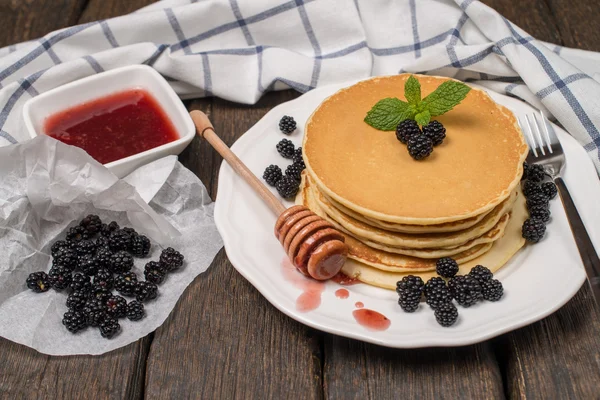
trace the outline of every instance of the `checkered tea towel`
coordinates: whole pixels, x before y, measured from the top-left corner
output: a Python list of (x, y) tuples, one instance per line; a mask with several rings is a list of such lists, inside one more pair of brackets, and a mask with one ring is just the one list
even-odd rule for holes
[(549, 111), (584, 147), (600, 172), (600, 84), (595, 80), (600, 74), (600, 54), (565, 48), (537, 40), (490, 8), (474, 0), (164, 0), (129, 15), (72, 27), (51, 33), (40, 39), (0, 49), (0, 146), (27, 139), (21, 115), (22, 105), (31, 97), (70, 81), (117, 67), (133, 64), (148, 64), (163, 74), (182, 97), (218, 96), (235, 102), (254, 103), (267, 91), (291, 88), (304, 92), (318, 86), (380, 75), (414, 72), (444, 75), (475, 82), (495, 91), (519, 97), (535, 106)]

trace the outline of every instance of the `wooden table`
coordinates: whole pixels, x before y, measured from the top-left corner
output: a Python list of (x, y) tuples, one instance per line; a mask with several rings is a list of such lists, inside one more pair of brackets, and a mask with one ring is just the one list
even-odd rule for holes
[[(434, 398), (496, 398), (585, 399), (600, 398), (600, 314), (586, 285), (563, 309), (539, 322), (480, 344), (465, 347), (410, 350), (392, 350), (320, 332), (296, 322), (275, 309), (232, 267), (222, 249), (208, 271), (197, 278), (184, 293), (171, 315), (157, 331), (133, 344), (101, 356), (50, 357), (0, 338), (0, 397), (8, 399), (43, 398), (235, 398)], [(587, 0), (485, 0), (489, 5), (539, 39), (572, 47), (600, 51), (600, 8)], [(36, 38), (58, 28), (124, 14), (152, 2), (147, 0), (0, 0), (0, 46)], [(275, 105), (299, 96), (291, 91), (269, 93), (255, 106), (245, 106), (213, 98), (189, 102), (189, 109), (201, 109), (209, 114), (218, 132), (231, 144)], [(200, 177), (214, 199), (217, 192), (217, 176), (221, 158), (197, 138), (181, 156), (182, 162)]]

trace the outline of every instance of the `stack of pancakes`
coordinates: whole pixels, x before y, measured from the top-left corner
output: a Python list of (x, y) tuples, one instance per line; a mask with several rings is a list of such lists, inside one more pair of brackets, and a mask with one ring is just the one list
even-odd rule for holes
[[(303, 151), (306, 168), (297, 201), (326, 219), (346, 236), (350, 259), (342, 269), (346, 274), (373, 285), (392, 289), (405, 274), (417, 274), (426, 279), (435, 275), (436, 259), (449, 256), (458, 261), (463, 273), (478, 263), (496, 271), (524, 244), (520, 231), (527, 214), (524, 198), (519, 187), (527, 146), (514, 116), (505, 108), (493, 102), (485, 92), (475, 89), (471, 90), (463, 102), (448, 113), (436, 118), (446, 129), (447, 138), (426, 160), (416, 161), (411, 158), (405, 146), (396, 139), (395, 133), (376, 130), (363, 121), (365, 114), (378, 101), (387, 97), (401, 97), (408, 74), (369, 79), (338, 92), (324, 101), (313, 114), (306, 124)], [(424, 97), (449, 78), (418, 76)]]

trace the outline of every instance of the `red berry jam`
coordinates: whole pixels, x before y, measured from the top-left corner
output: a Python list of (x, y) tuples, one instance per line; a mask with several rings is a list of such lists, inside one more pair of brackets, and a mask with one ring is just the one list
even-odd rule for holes
[(82, 148), (96, 160), (101, 163), (106, 164), (162, 145), (179, 139), (177, 132), (165, 112), (151, 94), (142, 89), (130, 89), (93, 100), (51, 115), (45, 120), (44, 132), (48, 135), (67, 144)]

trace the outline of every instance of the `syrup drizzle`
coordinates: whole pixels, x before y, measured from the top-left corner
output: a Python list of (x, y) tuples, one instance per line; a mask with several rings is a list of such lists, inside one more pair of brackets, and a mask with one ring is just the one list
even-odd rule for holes
[(349, 296), (349, 291), (346, 289), (342, 288), (337, 290), (336, 289), (335, 296), (338, 298), (343, 299), (347, 299)]
[(302, 290), (302, 292), (296, 300), (296, 309), (301, 312), (307, 312), (317, 309), (321, 303), (321, 295), (325, 289), (325, 284), (321, 282), (303, 276), (292, 264), (287, 257), (281, 262), (282, 271), (284, 278), (293, 284), (297, 288)]
[(360, 325), (364, 327), (369, 330), (376, 331), (383, 331), (388, 329), (391, 325), (391, 321), (387, 317), (380, 313), (373, 310), (361, 308), (353, 311), (353, 316), (358, 323)]

